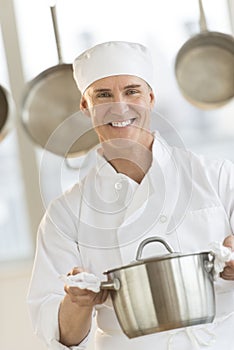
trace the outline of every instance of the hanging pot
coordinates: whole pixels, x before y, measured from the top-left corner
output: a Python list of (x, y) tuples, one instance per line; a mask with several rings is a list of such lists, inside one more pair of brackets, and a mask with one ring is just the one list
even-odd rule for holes
[(200, 33), (188, 40), (181, 48), (176, 56), (175, 67), (175, 73), (179, 88), (186, 99), (192, 104), (201, 109), (210, 109), (220, 107), (229, 102), (234, 96), (234, 37), (230, 35), (219, 32), (212, 32), (207, 30), (206, 20), (202, 4), (202, 0), (199, 0), (200, 16)]
[(13, 99), (11, 95), (7, 89), (1, 85), (0, 86), (0, 142), (4, 139), (7, 134), (12, 130), (13, 124), (13, 117), (15, 110), (15, 105)]
[[(24, 96), (22, 106), (22, 122), (30, 138), (37, 144), (55, 154), (68, 157), (83, 155), (99, 143), (98, 138), (92, 127), (91, 120), (79, 110), (79, 104), (81, 95), (73, 78), (72, 64), (66, 64), (62, 62), (55, 6), (50, 6), (56, 42), (59, 61), (58, 65), (51, 67), (41, 73), (28, 83)], [(70, 140), (72, 134), (73, 140)]]
[[(215, 315), (215, 300), (213, 280), (213, 268), (214, 254), (210, 252), (187, 254), (175, 253), (168, 243), (159, 237), (151, 237), (144, 240), (140, 245), (138, 249), (135, 262), (128, 265), (110, 270), (104, 273), (108, 276), (108, 281), (101, 284), (101, 288), (110, 290), (111, 297), (118, 320), (123, 331), (129, 338), (132, 338), (148, 334), (184, 327), (212, 322)], [(142, 259), (142, 252), (144, 247), (148, 244), (154, 242), (161, 242), (167, 249), (170, 254), (144, 259)]]

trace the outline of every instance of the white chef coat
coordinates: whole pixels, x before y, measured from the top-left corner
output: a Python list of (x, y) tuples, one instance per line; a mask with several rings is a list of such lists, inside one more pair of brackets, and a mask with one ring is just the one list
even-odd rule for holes
[[(76, 266), (81, 266), (105, 281), (104, 271), (116, 267), (121, 267), (135, 260), (137, 247), (141, 241), (147, 237), (158, 235), (165, 239), (175, 250), (185, 253), (208, 251), (210, 242), (217, 241), (223, 242), (224, 237), (234, 233), (234, 166), (230, 161), (210, 160), (186, 150), (170, 147), (156, 132), (153, 147), (153, 163), (140, 185), (123, 174), (119, 173), (97, 152), (92, 151), (88, 157), (95, 160), (95, 165), (81, 181), (64, 194), (51, 203), (39, 227), (36, 254), (28, 296), (28, 303), (32, 321), (36, 333), (43, 338), (50, 349), (58, 350), (68, 348), (59, 343), (58, 318), (59, 305), (64, 295), (64, 286), (59, 276), (66, 273)], [(96, 306), (96, 317), (98, 329), (96, 333), (96, 350), (122, 349), (127, 350), (174, 350), (201, 349), (220, 350), (221, 348), (234, 349), (233, 333), (234, 325), (234, 281), (223, 281), (220, 277), (215, 283), (217, 311), (215, 321), (210, 324), (163, 332), (131, 339), (126, 338), (119, 325), (110, 298), (103, 304)], [(153, 243), (146, 246), (143, 251), (143, 257), (165, 253), (165, 248), (160, 244)], [(70, 348), (77, 350), (85, 349), (88, 337), (79, 345)]]

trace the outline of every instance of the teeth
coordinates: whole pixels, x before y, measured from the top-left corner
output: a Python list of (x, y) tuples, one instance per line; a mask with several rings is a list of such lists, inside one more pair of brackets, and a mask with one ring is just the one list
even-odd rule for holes
[(120, 122), (121, 121), (116, 122), (112, 122), (111, 125), (115, 127), (125, 127), (131, 124), (131, 120), (127, 120)]

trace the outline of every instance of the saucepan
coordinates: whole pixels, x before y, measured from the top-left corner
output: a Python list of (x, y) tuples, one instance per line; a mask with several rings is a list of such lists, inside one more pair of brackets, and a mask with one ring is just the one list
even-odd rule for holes
[(200, 16), (200, 33), (194, 36), (184, 43), (177, 54), (175, 62), (175, 74), (178, 85), (184, 97), (192, 104), (201, 109), (211, 109), (220, 107), (229, 102), (234, 96), (234, 37), (224, 33), (212, 31), (208, 31), (204, 12), (202, 4), (202, 0), (199, 0)]
[[(42, 72), (28, 83), (25, 90), (22, 103), (22, 123), (29, 137), (38, 145), (57, 155), (70, 157), (83, 155), (100, 142), (92, 126), (91, 120), (79, 111), (79, 106), (81, 95), (73, 78), (72, 64), (68, 63), (63, 63), (60, 44), (55, 5), (50, 7), (53, 26), (56, 42), (59, 64), (51, 67)], [(77, 131), (77, 137), (73, 134)]]
[(12, 97), (10, 93), (6, 88), (1, 85), (0, 86), (0, 142), (4, 139), (7, 134), (12, 130), (13, 124), (13, 118), (15, 110), (15, 105)]
[[(101, 288), (110, 290), (110, 293), (117, 318), (124, 333), (130, 338), (168, 330), (200, 324), (211, 323), (215, 316), (215, 298), (213, 278), (214, 261), (215, 255), (211, 252), (206, 252), (187, 254), (176, 253), (168, 243), (160, 237), (155, 236), (145, 239), (140, 244), (136, 256), (136, 261), (128, 265), (110, 270), (105, 272), (109, 280), (101, 283)], [(155, 242), (163, 244), (169, 253), (163, 255), (142, 259), (142, 253), (143, 249), (147, 244)]]

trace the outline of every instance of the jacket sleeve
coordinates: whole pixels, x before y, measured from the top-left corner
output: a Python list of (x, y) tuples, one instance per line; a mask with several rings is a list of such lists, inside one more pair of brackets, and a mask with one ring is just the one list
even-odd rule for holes
[(231, 161), (227, 160), (225, 160), (222, 165), (220, 169), (219, 178), (219, 194), (221, 199), (223, 203), (230, 222), (233, 234), (234, 234), (234, 165)]
[[(77, 242), (77, 232), (76, 225), (78, 209), (68, 205), (68, 201), (66, 197), (62, 197), (57, 199), (50, 205), (43, 218), (40, 224), (37, 236), (37, 242), (35, 258), (32, 273), (27, 299), (29, 312), (34, 330), (39, 337), (43, 339), (49, 349), (57, 350), (62, 349), (67, 349), (67, 347), (58, 342), (59, 337), (58, 314), (60, 303), (65, 294), (63, 282), (59, 278), (61, 274), (67, 274), (74, 266), (82, 266), (82, 262), (79, 253)], [(70, 349), (84, 349), (87, 342), (87, 337), (80, 345)]]

